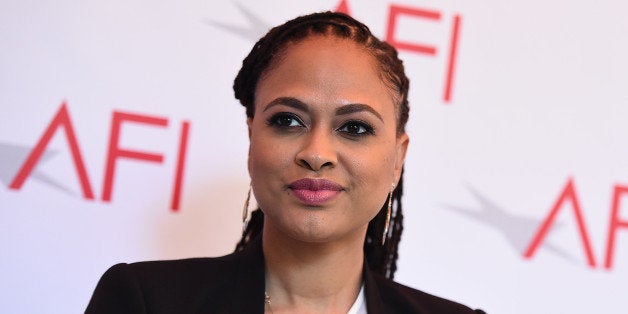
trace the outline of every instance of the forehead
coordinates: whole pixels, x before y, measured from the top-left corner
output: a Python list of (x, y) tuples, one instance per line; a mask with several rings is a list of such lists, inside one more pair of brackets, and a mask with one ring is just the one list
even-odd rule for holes
[(367, 49), (351, 40), (323, 35), (319, 36), (311, 36), (295, 43), (288, 44), (277, 58), (265, 72), (258, 83), (255, 95), (255, 102), (256, 106), (272, 101), (275, 97), (290, 97), (314, 99), (321, 102), (341, 103), (345, 102), (366, 103), (372, 106), (389, 107), (394, 111), (392, 92), (383, 81), (377, 62)]

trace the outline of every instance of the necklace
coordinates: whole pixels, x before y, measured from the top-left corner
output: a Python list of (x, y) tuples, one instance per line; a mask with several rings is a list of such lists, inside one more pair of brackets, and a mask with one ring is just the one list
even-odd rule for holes
[(267, 292), (265, 290), (265, 306), (267, 306), (270, 311), (271, 314), (274, 314), (271, 304), (271, 298)]

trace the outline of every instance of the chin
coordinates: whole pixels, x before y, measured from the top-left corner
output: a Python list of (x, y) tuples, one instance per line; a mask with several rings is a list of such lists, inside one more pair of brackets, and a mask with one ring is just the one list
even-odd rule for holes
[[(326, 243), (336, 241), (346, 236), (354, 231), (351, 226), (345, 224), (342, 220), (342, 216), (335, 215), (331, 210), (292, 208), (293, 210), (281, 212), (279, 217), (266, 216), (273, 222), (270, 222), (280, 233), (287, 237), (300, 242), (307, 243)], [(343, 226), (347, 229), (343, 231)]]
[(324, 220), (320, 219), (320, 217), (309, 217), (303, 221), (296, 229), (294, 225), (291, 231), (293, 238), (294, 238), (302, 242), (313, 243), (323, 243), (328, 242), (334, 239), (334, 232), (330, 228), (329, 224)]

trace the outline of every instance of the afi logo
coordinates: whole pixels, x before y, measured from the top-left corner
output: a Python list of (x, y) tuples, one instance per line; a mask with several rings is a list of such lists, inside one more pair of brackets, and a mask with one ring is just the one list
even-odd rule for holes
[[(576, 190), (576, 184), (572, 178), (568, 178), (566, 183), (555, 200), (550, 207), (547, 217), (540, 219), (510, 213), (484, 195), (470, 187), (470, 191), (478, 201), (480, 208), (471, 209), (448, 205), (448, 209), (491, 227), (501, 233), (512, 247), (526, 259), (532, 259), (541, 247), (547, 251), (572, 260), (570, 255), (562, 249), (559, 243), (547, 237), (553, 227), (563, 225), (556, 220), (561, 211), (569, 213), (580, 241), (588, 266), (592, 268), (598, 268), (592, 243), (580, 199)], [(622, 228), (628, 232), (628, 219), (621, 217), (622, 200), (628, 196), (628, 185), (614, 184), (612, 192), (609, 220), (607, 232), (605, 258), (603, 267), (608, 270), (613, 269), (613, 262), (617, 245), (617, 235)]]
[[(57, 112), (17, 173), (9, 185), (9, 189), (20, 190), (28, 177), (32, 174), (36, 165), (40, 160), (47, 146), (55, 133), (61, 130), (64, 131), (83, 195), (85, 199), (93, 200), (95, 198), (76, 135), (66, 104), (62, 103)], [(114, 111), (112, 115), (111, 130), (105, 168), (105, 174), (101, 199), (106, 202), (111, 201), (116, 167), (116, 162), (120, 159), (133, 159), (162, 164), (164, 156), (158, 153), (138, 151), (120, 147), (120, 134), (123, 124), (131, 123), (140, 124), (163, 128), (167, 128), (169, 123), (168, 118)], [(185, 163), (188, 136), (190, 125), (189, 121), (181, 121), (180, 135), (176, 167), (173, 182), (172, 195), (170, 208), (174, 211), (179, 210)]]
[[(453, 93), (455, 68), (457, 59), (457, 53), (462, 16), (458, 14), (453, 14), (450, 21), (444, 21), (443, 14), (440, 10), (427, 9), (414, 6), (407, 6), (395, 4), (390, 4), (388, 14), (385, 40), (399, 51), (405, 51), (417, 54), (433, 57), (437, 57), (440, 49), (434, 45), (418, 42), (410, 42), (399, 38), (398, 29), (399, 21), (403, 18), (410, 19), (423, 20), (432, 23), (451, 23), (450, 29), (449, 46), (446, 55), (447, 60), (445, 72), (445, 81), (443, 87), (443, 101), (447, 103), (451, 102)], [(342, 0), (337, 6), (336, 11), (351, 15), (347, 0)]]
[[(524, 253), (524, 258), (532, 258), (553, 224), (558, 213), (567, 203), (571, 203), (575, 219), (586, 257), (588, 265), (593, 268), (596, 268), (596, 263), (582, 210), (573, 180), (570, 178), (556, 201), (553, 205), (548, 215), (539, 228), (528, 247)], [(628, 220), (620, 220), (620, 207), (622, 196), (628, 196), (628, 186), (623, 186), (618, 184), (614, 186), (610, 212), (610, 221), (608, 227), (608, 232), (604, 267), (608, 270), (612, 268), (617, 232), (619, 228), (628, 228)]]
[[(385, 36), (385, 40), (401, 52), (406, 52), (438, 59), (441, 55), (446, 59), (444, 72), (444, 82), (442, 92), (442, 98), (445, 103), (450, 103), (453, 99), (455, 75), (462, 18), (460, 14), (445, 15), (442, 11), (398, 4), (390, 4), (387, 13)], [(450, 32), (441, 35), (447, 37), (448, 47), (439, 47), (431, 43), (423, 43), (420, 38), (403, 39), (399, 31), (400, 22), (410, 20), (438, 24), (444, 23)], [(248, 26), (244, 26), (221, 23), (213, 21), (206, 21), (210, 25), (221, 28), (252, 41), (258, 40), (271, 26), (266, 24), (262, 19), (244, 7), (237, 5), (248, 20)], [(336, 6), (335, 11), (351, 15), (351, 11), (347, 0), (343, 0)]]

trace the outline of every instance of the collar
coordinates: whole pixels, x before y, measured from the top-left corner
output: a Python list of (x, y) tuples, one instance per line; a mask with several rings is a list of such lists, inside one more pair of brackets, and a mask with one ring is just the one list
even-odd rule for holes
[(385, 313), (384, 306), (382, 299), (377, 286), (376, 280), (365, 259), (363, 267), (364, 286), (367, 309), (367, 313), (374, 314)]
[(242, 252), (237, 252), (232, 254), (233, 260), (231, 261), (234, 265), (233, 279), (230, 284), (224, 287), (226, 292), (224, 300), (219, 304), (206, 304), (207, 313), (259, 313), (263, 314), (265, 309), (265, 300), (264, 296), (265, 286), (265, 263), (262, 248), (261, 236), (257, 236)]

